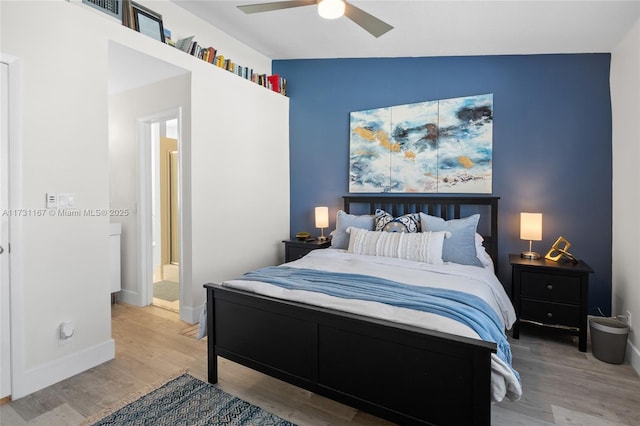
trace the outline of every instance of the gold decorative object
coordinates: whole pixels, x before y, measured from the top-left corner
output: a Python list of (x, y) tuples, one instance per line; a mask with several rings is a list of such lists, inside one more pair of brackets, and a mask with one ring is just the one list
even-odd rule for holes
[(304, 231), (296, 233), (296, 239), (303, 241), (304, 241), (310, 238), (311, 236), (312, 235), (308, 232), (305, 232)]
[(568, 250), (571, 245), (571, 243), (563, 237), (561, 235), (555, 242), (545, 256), (545, 260), (546, 259), (558, 262), (560, 258), (565, 257), (570, 261), (576, 264), (578, 261)]

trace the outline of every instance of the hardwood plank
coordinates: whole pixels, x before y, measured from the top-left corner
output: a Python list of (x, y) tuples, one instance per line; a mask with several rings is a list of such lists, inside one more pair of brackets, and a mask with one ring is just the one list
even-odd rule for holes
[[(0, 423), (4, 426), (74, 425), (132, 395), (145, 393), (155, 385), (186, 370), (195, 377), (206, 381), (207, 374), (206, 343), (195, 339), (194, 327), (180, 320), (176, 313), (153, 307), (139, 308), (124, 304), (117, 304), (112, 307), (112, 333), (116, 342), (116, 359), (94, 368), (21, 399), (0, 405)], [(640, 417), (640, 378), (629, 364), (613, 365), (595, 359), (590, 352), (582, 353), (577, 350), (577, 337), (550, 335), (536, 329), (522, 328), (519, 340), (510, 339), (515, 367), (521, 374), (524, 391), (523, 398), (518, 402), (504, 401), (493, 407), (492, 424), (496, 426), (541, 425), (635, 425)], [(219, 387), (228, 392), (302, 426), (342, 425), (385, 426), (391, 423), (256, 372), (221, 358)]]

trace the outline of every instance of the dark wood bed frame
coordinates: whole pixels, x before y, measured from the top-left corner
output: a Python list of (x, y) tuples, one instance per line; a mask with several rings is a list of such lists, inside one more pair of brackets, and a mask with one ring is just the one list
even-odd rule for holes
[[(217, 284), (206, 284), (207, 298), (208, 362), (208, 379), (212, 384), (218, 381), (217, 357), (220, 356), (294, 385), (400, 424), (465, 425), (490, 425), (491, 415), (491, 354), (496, 352), (496, 343), (478, 340), (309, 305), (277, 299), (223, 287)], [(447, 219), (464, 217), (479, 211), (485, 223), (479, 227), (488, 253), (497, 261), (498, 228), (497, 223), (498, 197), (390, 196), (344, 196), (344, 210), (357, 214), (369, 214), (380, 208), (396, 215), (420, 211)]]

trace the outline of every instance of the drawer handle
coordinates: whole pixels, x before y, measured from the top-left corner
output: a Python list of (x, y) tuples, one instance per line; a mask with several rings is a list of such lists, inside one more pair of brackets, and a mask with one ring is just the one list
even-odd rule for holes
[(553, 290), (553, 286), (551, 284), (547, 284), (546, 288), (548, 289), (546, 290)]
[(553, 317), (553, 314), (550, 312), (549, 311), (546, 315), (549, 319)]

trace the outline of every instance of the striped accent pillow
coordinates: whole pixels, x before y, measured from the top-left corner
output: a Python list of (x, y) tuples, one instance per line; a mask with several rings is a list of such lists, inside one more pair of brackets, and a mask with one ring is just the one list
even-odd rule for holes
[(370, 231), (358, 228), (351, 227), (346, 230), (350, 233), (348, 253), (397, 258), (432, 264), (443, 264), (442, 251), (444, 239), (450, 236), (450, 232), (442, 231), (415, 233)]

